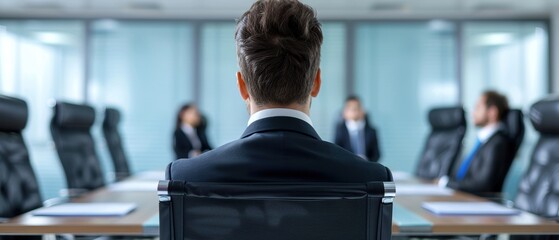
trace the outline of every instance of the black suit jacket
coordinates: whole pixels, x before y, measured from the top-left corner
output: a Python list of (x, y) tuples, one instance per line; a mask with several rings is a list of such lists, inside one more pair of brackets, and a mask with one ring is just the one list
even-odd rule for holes
[(175, 161), (169, 164), (167, 168), (167, 179), (197, 182), (337, 182), (356, 183), (372, 181), (391, 181), (392, 177), (389, 169), (377, 163), (367, 161), (331, 143), (322, 141), (310, 124), (296, 118), (288, 117), (270, 117), (253, 122), (245, 131), (240, 139), (203, 154), (195, 158)]
[[(366, 156), (369, 161), (378, 162), (380, 158), (380, 151), (378, 142), (377, 137), (376, 130), (369, 125), (367, 121), (366, 121), (364, 129), (365, 141), (365, 150)], [(347, 128), (344, 120), (341, 120), (336, 126), (336, 131), (334, 143), (344, 148), (349, 151), (353, 151), (351, 145), (349, 131)]]
[(456, 180), (456, 175), (461, 163), (455, 164), (456, 166), (453, 176), (450, 177), (448, 186), (455, 189), (479, 195), (489, 195), (501, 192), (503, 183), (514, 158), (513, 153), (513, 147), (511, 142), (503, 130), (497, 130), (480, 148), (476, 153), (463, 179), (459, 181)]
[[(182, 131), (183, 130), (179, 128), (175, 130), (173, 140), (173, 148), (175, 153), (176, 159), (187, 158), (189, 157), (189, 152), (193, 150), (192, 144), (186, 134)], [(201, 145), (201, 152), (212, 150), (208, 142), (204, 129), (196, 128), (196, 132), (200, 141)]]

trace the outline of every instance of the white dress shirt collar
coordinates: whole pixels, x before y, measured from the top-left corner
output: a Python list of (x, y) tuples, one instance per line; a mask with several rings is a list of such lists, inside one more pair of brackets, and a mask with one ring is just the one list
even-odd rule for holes
[(193, 149), (200, 150), (202, 146), (201, 143), (200, 139), (196, 131), (191, 125), (187, 124), (182, 124), (181, 129), (185, 134), (189, 140), (193, 148)]
[(194, 132), (194, 128), (191, 125), (187, 124), (182, 124), (181, 127), (182, 131), (186, 134), (192, 134)]
[(354, 131), (358, 131), (364, 129), (365, 125), (365, 121), (363, 120), (353, 121), (355, 120), (346, 120), (345, 122), (346, 128), (347, 126), (348, 131), (352, 132)]
[(272, 109), (268, 109), (262, 110), (252, 114), (250, 117), (247, 125), (249, 125), (258, 120), (271, 117), (291, 117), (296, 118), (302, 120), (306, 122), (310, 125), (313, 126), (312, 122), (309, 116), (303, 112), (297, 110), (285, 108), (270, 108)]
[(479, 130), (477, 136), (481, 143), (485, 143), (487, 141), (496, 133), (501, 126), (501, 125), (502, 124), (499, 123), (490, 125), (484, 127)]

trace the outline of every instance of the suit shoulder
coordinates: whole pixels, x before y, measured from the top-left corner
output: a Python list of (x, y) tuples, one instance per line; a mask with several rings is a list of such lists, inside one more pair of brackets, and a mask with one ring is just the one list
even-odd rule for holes
[(335, 144), (326, 141), (322, 141), (325, 145), (324, 150), (328, 152), (328, 155), (337, 160), (349, 165), (356, 169), (360, 169), (364, 172), (369, 176), (373, 176), (375, 181), (392, 181), (392, 176), (391, 172), (388, 168), (381, 164), (376, 162), (372, 162), (364, 159), (345, 149)]
[(506, 132), (502, 131), (498, 131), (489, 139), (488, 143), (497, 144), (501, 144), (508, 143), (511, 141)]

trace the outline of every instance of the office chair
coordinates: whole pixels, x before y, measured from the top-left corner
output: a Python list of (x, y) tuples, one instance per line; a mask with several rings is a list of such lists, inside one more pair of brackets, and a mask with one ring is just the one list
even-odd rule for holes
[(512, 152), (513, 160), (520, 147), (524, 137), (525, 129), (524, 120), (524, 116), (521, 110), (517, 109), (511, 109), (503, 120), (503, 124), (504, 124), (507, 131), (507, 134), (511, 140), (511, 142), (513, 145), (513, 154)]
[[(530, 110), (529, 115), (532, 124), (536, 130), (540, 134), (540, 138), (534, 148), (529, 166), (520, 183), (517, 195), (514, 202), (515, 207), (536, 214), (540, 216), (559, 220), (559, 119), (559, 97), (543, 99), (533, 104)], [(511, 236), (511, 239), (537, 239), (541, 240), (548, 239), (559, 239), (559, 235), (553, 236)]]
[(104, 186), (104, 180), (99, 160), (96, 153), (93, 139), (90, 130), (95, 118), (95, 112), (92, 107), (84, 105), (79, 105), (62, 102), (57, 102), (54, 108), (54, 114), (50, 126), (52, 135), (58, 155), (63, 167), (65, 173), (69, 196), (73, 196)]
[(125, 179), (131, 175), (129, 166), (128, 162), (122, 143), (121, 136), (118, 130), (118, 125), (120, 121), (120, 113), (117, 109), (111, 108), (107, 108), (105, 111), (105, 116), (102, 127), (105, 140), (113, 162), (115, 173), (115, 179), (118, 181)]
[(281, 239), (300, 240), (330, 240), (349, 239), (358, 240), (391, 239), (392, 203), (395, 193), (395, 185), (391, 182), (372, 182), (359, 184), (325, 183), (197, 183), (173, 180), (175, 181), (160, 181), (158, 188), (159, 199), (160, 235), (161, 240), (192, 239), (277, 240)]
[(442, 108), (435, 108), (429, 111), (428, 116), (429, 122), (431, 126), (431, 131), (427, 138), (418, 166), (416, 168), (416, 176), (425, 179), (432, 180), (449, 174), (453, 167), (453, 165), (462, 148), (462, 143), (466, 130), (466, 122), (464, 109), (461, 107), (446, 107)]
[[(42, 201), (36, 177), (30, 163), (28, 151), (22, 135), (22, 131), (26, 125), (28, 117), (28, 108), (26, 102), (20, 99), (0, 95), (0, 224), (5, 219), (11, 218), (42, 206)], [(0, 236), (0, 240), (17, 239), (41, 239), (41, 236)]]

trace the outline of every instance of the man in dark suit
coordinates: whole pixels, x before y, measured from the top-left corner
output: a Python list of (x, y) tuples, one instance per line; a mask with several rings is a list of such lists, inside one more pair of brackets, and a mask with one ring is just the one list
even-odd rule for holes
[(377, 137), (376, 130), (371, 127), (358, 97), (354, 96), (351, 96), (346, 99), (343, 114), (343, 120), (336, 125), (336, 131), (334, 143), (370, 161), (378, 162), (380, 157), (380, 152)]
[(507, 136), (502, 121), (509, 109), (506, 97), (494, 91), (487, 91), (482, 94), (477, 103), (473, 115), (474, 124), (480, 128), (477, 134), (477, 140), (470, 152), (458, 166), (453, 176), (449, 178), (448, 186), (452, 188), (457, 189), (479, 195), (486, 195), (501, 192), (502, 186), (513, 159), (513, 147), (511, 141)]
[(167, 179), (197, 182), (346, 182), (389, 181), (393, 179), (388, 168), (376, 163), (367, 161), (336, 145), (322, 140), (315, 131), (309, 116), (311, 99), (319, 94), (321, 83), (319, 64), (322, 33), (320, 25), (312, 8), (295, 0), (261, 0), (254, 3), (250, 9), (239, 19), (235, 36), (240, 71), (237, 75), (238, 89), (242, 98), (246, 102), (250, 117), (247, 128), (240, 139), (224, 145), (192, 159), (175, 161), (168, 165)]

